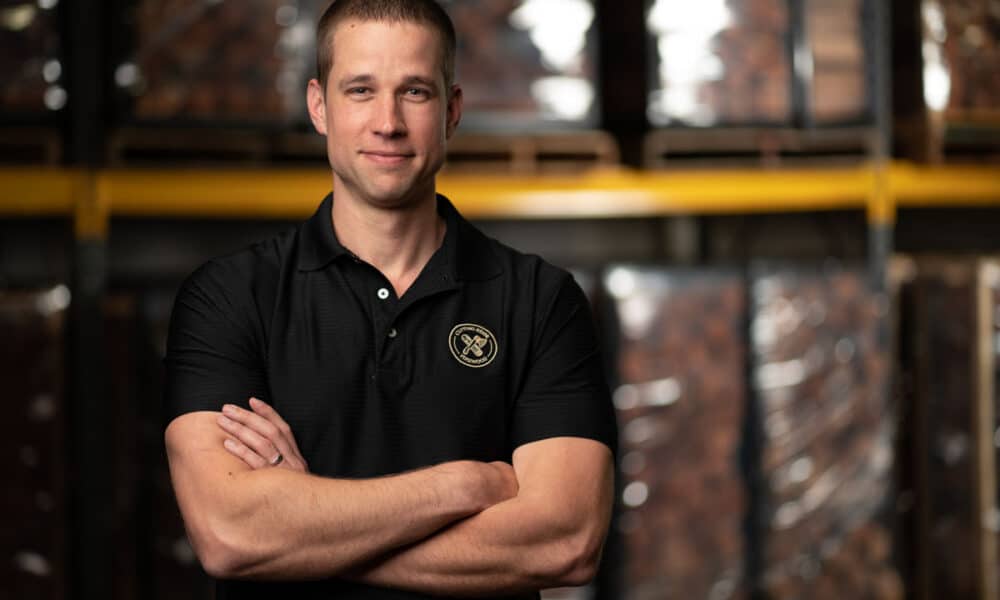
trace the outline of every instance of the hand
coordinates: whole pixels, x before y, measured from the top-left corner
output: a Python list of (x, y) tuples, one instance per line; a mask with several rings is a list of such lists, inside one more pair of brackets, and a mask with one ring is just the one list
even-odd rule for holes
[(488, 463), (477, 463), (482, 466), (481, 472), (481, 483), (477, 488), (482, 494), (481, 499), (484, 504), (484, 509), (495, 504), (514, 498), (518, 494), (519, 486), (514, 469), (510, 464), (500, 461)]
[(255, 469), (270, 467), (277, 467), (308, 473), (308, 467), (298, 448), (290, 427), (272, 407), (257, 398), (250, 398), (251, 412), (231, 404), (226, 404), (218, 418), (218, 425), (232, 437), (225, 439), (224, 448)]

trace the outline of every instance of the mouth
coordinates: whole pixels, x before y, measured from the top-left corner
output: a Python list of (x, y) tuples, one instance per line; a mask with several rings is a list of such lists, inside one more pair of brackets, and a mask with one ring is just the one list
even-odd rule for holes
[(362, 155), (369, 160), (380, 165), (390, 166), (402, 164), (412, 158), (414, 154), (402, 152), (382, 151), (361, 151)]

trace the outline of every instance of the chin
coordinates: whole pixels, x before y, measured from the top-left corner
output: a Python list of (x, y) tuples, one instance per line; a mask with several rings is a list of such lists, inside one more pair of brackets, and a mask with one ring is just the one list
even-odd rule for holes
[(408, 208), (418, 203), (422, 197), (422, 194), (416, 194), (413, 189), (399, 190), (378, 190), (368, 189), (365, 194), (368, 202), (375, 206), (386, 209), (399, 209)]

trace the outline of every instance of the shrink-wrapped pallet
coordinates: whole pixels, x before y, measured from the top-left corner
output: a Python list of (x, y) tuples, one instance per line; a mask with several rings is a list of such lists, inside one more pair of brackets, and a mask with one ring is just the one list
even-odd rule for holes
[(457, 77), (463, 88), (465, 100), (464, 126), (469, 130), (534, 129), (540, 126), (594, 126), (597, 122), (597, 39), (594, 1), (590, 0), (453, 0), (442, 3), (454, 21), (459, 41), (457, 56)]
[(996, 469), (997, 359), (996, 332), (1000, 311), (1000, 262), (966, 257), (923, 257), (916, 260), (900, 259), (896, 265), (903, 265), (899, 297), (902, 330), (907, 333), (901, 348), (901, 377), (904, 382), (902, 401), (909, 409), (905, 425), (908, 431), (906, 478), (914, 506), (906, 523), (914, 532), (912, 563), (918, 598), (957, 597), (997, 598), (997, 543), (996, 534), (997, 506)]
[[(939, 1), (929, 0), (924, 3), (925, 39), (927, 43), (940, 45), (943, 62), (949, 73), (947, 108), (957, 119), (974, 118), (978, 115), (991, 118), (994, 125), (1000, 123), (1000, 37), (1000, 7), (995, 0), (959, 0)], [(925, 81), (925, 85), (934, 85), (934, 81)]]
[(807, 0), (806, 5), (806, 32), (811, 52), (811, 71), (812, 81), (810, 110), (812, 119), (817, 123), (824, 124), (863, 121), (868, 115), (868, 60), (865, 49), (863, 14), (863, 0)]
[(140, 0), (130, 10), (125, 19), (134, 27), (132, 51), (115, 69), (115, 84), (133, 98), (132, 117), (139, 121), (205, 121), (279, 123), (304, 114), (304, 85), (311, 73), (303, 62), (311, 49), (312, 25), (308, 17), (311, 2), (290, 2), (283, 0), (245, 0), (238, 2), (207, 2), (203, 0)]
[(851, 598), (900, 599), (903, 595), (903, 582), (894, 564), (892, 518), (894, 491), (892, 471), (894, 460), (893, 435), (895, 423), (888, 394), (888, 354), (880, 335), (887, 317), (885, 300), (868, 289), (863, 271), (832, 269), (802, 270), (758, 265), (752, 278), (752, 385), (758, 408), (757, 521), (761, 558), (760, 587), (774, 600), (798, 598), (828, 599)]
[(715, 0), (699, 3), (696, 9), (688, 5), (667, 0), (655, 0), (648, 13), (647, 27), (652, 38), (650, 49), (654, 74), (647, 112), (651, 122), (658, 126), (681, 124), (698, 126), (770, 124), (788, 123), (791, 118), (790, 95), (790, 68), (786, 48), (790, 34), (786, 3), (780, 0), (752, 0), (736, 3)]
[(4, 483), (4, 492), (0, 498), (0, 598), (62, 599), (70, 591), (68, 558), (69, 490), (66, 482), (67, 462), (65, 339), (70, 293), (64, 285), (37, 291), (0, 291), (0, 381), (4, 381), (5, 415), (0, 421), (0, 448), (5, 459), (0, 468), (0, 478)]
[(149, 289), (137, 296), (137, 334), (134, 344), (136, 359), (135, 365), (140, 377), (136, 390), (139, 401), (146, 403), (137, 413), (144, 432), (138, 443), (144, 447), (144, 476), (140, 486), (145, 490), (147, 505), (144, 509), (158, 526), (148, 534), (149, 597), (164, 600), (181, 597), (208, 600), (214, 597), (214, 584), (201, 567), (187, 537), (170, 478), (162, 437), (166, 411), (162, 403), (163, 393), (163, 376), (162, 361), (165, 351), (170, 314), (176, 292), (171, 289)]
[[(133, 117), (140, 121), (196, 121), (277, 124), (289, 121), (305, 123), (305, 85), (315, 74), (315, 27), (329, 0), (247, 0), (239, 2), (206, 2), (202, 0), (140, 0), (128, 20), (134, 24), (134, 50), (116, 67), (116, 82), (133, 100)], [(464, 129), (536, 129), (543, 125), (594, 125), (597, 116), (595, 11), (592, 0), (462, 0), (441, 3), (454, 21), (458, 37), (456, 71), (464, 92)]]
[(43, 114), (49, 110), (61, 110), (65, 105), (67, 95), (63, 86), (63, 66), (61, 62), (61, 47), (55, 3), (0, 2), (0, 114), (16, 115), (34, 115)]
[(621, 512), (617, 521), (624, 551), (624, 588), (622, 597), (629, 600), (657, 600), (665, 598), (745, 598), (743, 526), (747, 505), (739, 459), (744, 413), (745, 340), (743, 334), (745, 299), (743, 277), (728, 271), (694, 271), (619, 266), (608, 270), (603, 283), (618, 323), (617, 355), (618, 385), (613, 394), (620, 427)]

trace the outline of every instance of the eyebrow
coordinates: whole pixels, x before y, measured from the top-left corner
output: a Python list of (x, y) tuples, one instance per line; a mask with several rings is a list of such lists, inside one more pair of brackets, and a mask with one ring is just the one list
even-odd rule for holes
[(370, 84), (374, 82), (374, 77), (369, 74), (359, 74), (349, 78), (341, 79), (338, 83), (340, 88), (352, 85), (361, 84)]
[[(338, 85), (341, 88), (359, 84), (365, 84), (369, 85), (375, 82), (375, 77), (370, 74), (359, 74), (339, 80)], [(435, 80), (427, 77), (416, 75), (411, 75), (403, 79), (402, 86), (418, 84), (433, 88), (436, 84)]]
[(430, 87), (435, 87), (435, 81), (421, 76), (409, 76), (404, 80), (403, 85), (408, 85), (417, 84), (424, 85)]

